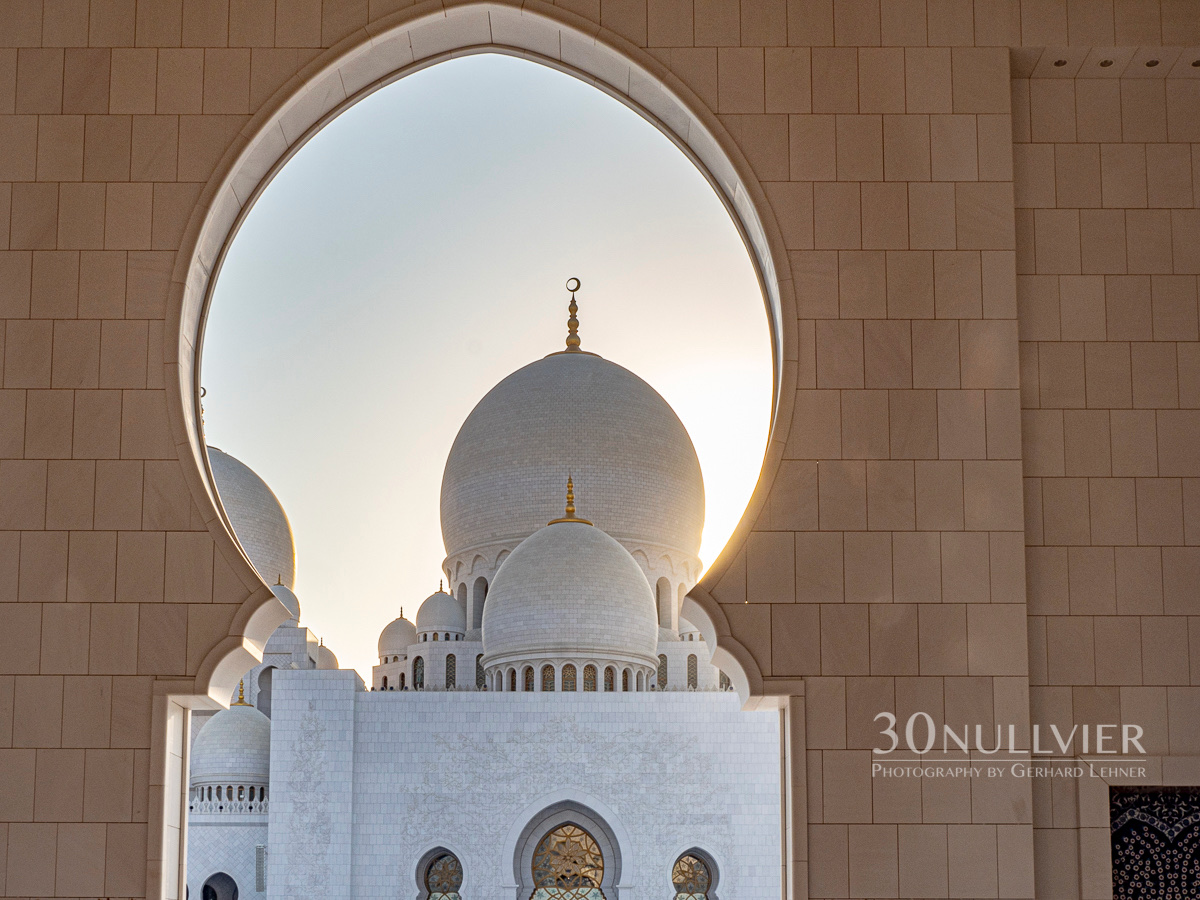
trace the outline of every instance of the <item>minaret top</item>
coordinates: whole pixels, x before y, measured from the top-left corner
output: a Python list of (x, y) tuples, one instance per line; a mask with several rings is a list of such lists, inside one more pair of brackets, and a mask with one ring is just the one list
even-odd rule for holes
[(569, 303), (568, 334), (566, 340), (566, 352), (580, 352), (581, 340), (578, 333), (579, 321), (577, 317), (578, 308), (574, 294), (581, 288), (581, 281), (577, 278), (571, 278), (566, 282), (566, 287), (571, 294), (571, 299)]
[(576, 512), (573, 482), (573, 478), (569, 475), (567, 483), (565, 512), (563, 517), (552, 520), (547, 524), (551, 525), (561, 523), (575, 523), (588, 525), (592, 525), (593, 523), (585, 519), (580, 518), (576, 516)]

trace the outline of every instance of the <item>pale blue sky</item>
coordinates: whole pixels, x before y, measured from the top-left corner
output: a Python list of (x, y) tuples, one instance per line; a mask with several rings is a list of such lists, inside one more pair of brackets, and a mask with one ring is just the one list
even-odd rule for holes
[(296, 534), (302, 622), (324, 637), (343, 663), (369, 676), (379, 630), (404, 608), (408, 618), (437, 586), (444, 552), (438, 522), (438, 493), (444, 461), (459, 426), (485, 391), (514, 369), (564, 346), (568, 277), (578, 276), (582, 346), (633, 370), (666, 396), (690, 431), (704, 471), (709, 507), (702, 556), (713, 561), (742, 513), (758, 474), (769, 425), (771, 358), (766, 314), (748, 254), (723, 204), (693, 164), (657, 129), (617, 101), (572, 77), (523, 60), (486, 54), (453, 60), (414, 74), (358, 103), (317, 135), (280, 172), (241, 227), (219, 276), (204, 340), (202, 371), (207, 439), (255, 469), (281, 498)]

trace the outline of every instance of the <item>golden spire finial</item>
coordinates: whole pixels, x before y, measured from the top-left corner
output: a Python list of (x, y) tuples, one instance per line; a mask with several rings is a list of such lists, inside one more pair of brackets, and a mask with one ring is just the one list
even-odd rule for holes
[(577, 317), (578, 308), (575, 298), (575, 292), (581, 288), (581, 281), (577, 278), (571, 278), (566, 282), (566, 287), (571, 294), (571, 299), (569, 304), (568, 333), (566, 340), (566, 352), (580, 352), (581, 341), (578, 333), (579, 321)]
[(439, 593), (443, 592), (443, 580), (439, 579), (439, 586), (438, 591)]
[(250, 706), (245, 700), (244, 693), (244, 679), (240, 679), (239, 681), (238, 700), (234, 703), (230, 705), (234, 706)]
[(565, 522), (592, 525), (593, 523), (585, 519), (577, 517), (576, 512), (574, 492), (573, 478), (569, 475), (567, 483), (565, 511), (564, 517), (553, 520), (547, 524), (556, 524)]

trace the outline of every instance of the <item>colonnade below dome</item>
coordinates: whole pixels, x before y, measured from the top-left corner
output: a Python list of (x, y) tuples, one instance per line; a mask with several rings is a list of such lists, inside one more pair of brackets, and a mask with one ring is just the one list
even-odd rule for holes
[(624, 693), (649, 691), (654, 687), (655, 669), (645, 665), (626, 662), (601, 662), (585, 660), (567, 661), (533, 660), (517, 663), (496, 665), (486, 669), (488, 690), (499, 692), (614, 692)]

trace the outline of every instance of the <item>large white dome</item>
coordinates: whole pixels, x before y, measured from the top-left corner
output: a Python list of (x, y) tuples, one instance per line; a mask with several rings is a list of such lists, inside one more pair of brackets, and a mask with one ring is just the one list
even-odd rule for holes
[(599, 528), (573, 521), (547, 525), (522, 542), (504, 562), (494, 580), (483, 615), (484, 665), (490, 665), (562, 656), (657, 664), (657, 624), (653, 594), (640, 567), (627, 550)]
[(462, 635), (466, 629), (465, 612), (456, 599), (442, 590), (427, 597), (418, 610), (415, 628), (418, 633), (435, 631), (440, 632), (452, 632)]
[(235, 704), (213, 716), (201, 729), (192, 747), (190, 769), (192, 784), (221, 784), (268, 783), (270, 768), (270, 720), (253, 706)]
[(704, 487), (697, 455), (685, 428), (669, 405), (651, 386), (623, 367), (586, 352), (558, 352), (526, 366), (505, 378), (478, 403), (459, 431), (448, 458), (441, 487), (441, 522), (447, 555), (498, 542), (517, 542), (531, 535), (561, 507), (562, 486), (569, 473), (574, 475), (581, 505), (595, 525), (620, 541), (662, 545), (698, 555), (704, 519)]
[(296, 555), (293, 536), (289, 521), (278, 499), (265, 482), (244, 463), (216, 448), (208, 446), (208, 454), (211, 468), (220, 499), (239, 542), (263, 581), (270, 585), (280, 582), (288, 588), (294, 588)]
[(407, 655), (408, 647), (417, 642), (417, 633), (414, 624), (401, 615), (386, 626), (380, 634), (377, 646), (378, 654), (381, 658), (396, 655)]

